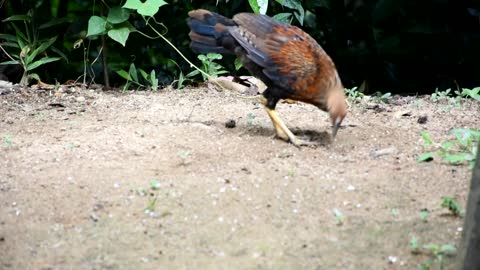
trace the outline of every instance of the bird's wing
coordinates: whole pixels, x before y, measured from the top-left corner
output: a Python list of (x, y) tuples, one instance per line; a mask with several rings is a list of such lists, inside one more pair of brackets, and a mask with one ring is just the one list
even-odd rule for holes
[(325, 53), (314, 39), (297, 27), (283, 24), (267, 16), (242, 13), (237, 15), (233, 18), (239, 27), (230, 28), (230, 33), (245, 50), (248, 58), (263, 68), (263, 72), (275, 85), (284, 89), (298, 90), (305, 89), (310, 85), (313, 85), (319, 73), (320, 61)]

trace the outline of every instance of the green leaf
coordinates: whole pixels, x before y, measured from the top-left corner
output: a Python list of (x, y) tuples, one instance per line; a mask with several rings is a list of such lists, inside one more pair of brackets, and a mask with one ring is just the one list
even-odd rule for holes
[(33, 73), (32, 73), (28, 75), (29, 78), (33, 78), (34, 79), (38, 82), (39, 82), (41, 81), (39, 76), (37, 75), (39, 74)]
[(440, 249), (441, 252), (454, 252), (456, 251), (456, 247), (452, 246), (454, 245), (450, 245), (446, 244), (448, 245), (442, 245)]
[(291, 24), (292, 18), (293, 13), (279, 13), (272, 17), (275, 19), (280, 22), (287, 24)]
[(11, 60), (9, 61), (1, 62), (0, 65), (7, 65), (18, 64), (20, 65), (21, 63), (17, 61)]
[(72, 19), (68, 18), (61, 18), (57, 19), (54, 19), (45, 23), (40, 25), (39, 28), (40, 30), (43, 29), (49, 28), (57, 25), (65, 23), (69, 23), (72, 22)]
[(25, 61), (27, 65), (28, 66), (38, 55), (42, 53), (56, 41), (57, 37), (58, 36), (56, 36), (42, 42), (39, 47), (38, 47), (30, 53), (27, 53), (26, 58), (25, 56)]
[(20, 48), (24, 48), (25, 46), (25, 42), (28, 43), (30, 43), (30, 39), (25, 36), (21, 30), (14, 24), (12, 24), (12, 26), (15, 30), (17, 39), (16, 38), (18, 45), (19, 43)]
[(2, 42), (4, 43), (0, 43), (0, 45), (2, 45), (4, 47), (10, 47), (19, 49), (19, 47), (18, 43), (10, 42)]
[(447, 151), (453, 146), (456, 144), (452, 141), (446, 141), (442, 143), (441, 146), (442, 150)]
[(216, 53), (209, 53), (205, 56), (209, 59), (214, 60), (220, 60), (224, 57), (220, 54)]
[(95, 16), (91, 16), (88, 23), (87, 37), (92, 36), (104, 34), (106, 30), (106, 26), (107, 20), (103, 17)]
[(422, 220), (422, 221), (426, 222), (429, 214), (428, 209), (422, 209), (420, 212), (420, 216)]
[(243, 64), (240, 59), (240, 58), (236, 58), (234, 61), (235, 69), (238, 71), (242, 66), (243, 68)]
[(124, 8), (128, 8), (136, 10), (140, 15), (152, 17), (153, 16), (157, 13), (160, 7), (167, 4), (164, 0), (147, 0), (143, 3), (139, 0), (127, 0), (127, 1), (123, 7)]
[(125, 46), (127, 40), (130, 33), (130, 30), (128, 26), (123, 26), (121, 27), (112, 29), (108, 31), (108, 36), (111, 38), (124, 46)]
[(16, 36), (8, 34), (0, 34), (0, 39), (2, 39), (8, 41), (16, 42), (17, 40)]
[(458, 154), (454, 154), (456, 155), (449, 154), (445, 156), (444, 161), (445, 161), (452, 164), (458, 164), (467, 161), (471, 160), (471, 155), (470, 155), (467, 153), (462, 153)]
[(131, 77), (132, 81), (136, 82), (137, 83), (139, 82), (137, 74), (137, 71), (135, 66), (134, 63), (131, 63), (129, 70), (129, 74)]
[(150, 81), (148, 75), (143, 69), (139, 68), (140, 69), (137, 69), (145, 80), (148, 81)]
[(412, 237), (410, 240), (409, 244), (411, 249), (414, 251), (417, 251), (419, 247), (418, 239), (416, 237)]
[(31, 17), (27, 15), (15, 15), (11, 16), (1, 21), (3, 22), (20, 21), (25, 21), (29, 22), (31, 21)]
[(196, 70), (194, 70), (186, 75), (186, 77), (192, 77), (198, 75), (200, 72), (199, 71), (195, 69)]
[(150, 185), (151, 189), (156, 190), (158, 190), (159, 189), (161, 185), (159, 181), (157, 180), (151, 180)]
[(57, 61), (61, 59), (60, 57), (44, 57), (28, 65), (26, 70), (29, 71), (34, 69), (40, 66), (41, 65), (52, 62)]
[(254, 13), (259, 14), (266, 14), (266, 13), (268, 6), (268, 0), (250, 0), (248, 1)]
[(300, 0), (277, 0), (275, 1), (286, 7), (292, 9), (296, 10), (297, 12), (294, 13), (295, 16), (302, 26), (303, 24), (305, 13), (304, 9), (301, 4)]
[(129, 74), (129, 73), (124, 70), (120, 70), (115, 72), (117, 73), (117, 74), (128, 81), (132, 79), (131, 78)]
[(108, 14), (107, 21), (113, 24), (117, 24), (122, 23), (128, 20), (130, 15), (130, 11), (127, 9), (118, 6), (110, 9)]
[(439, 252), (440, 248), (438, 245), (434, 244), (424, 244), (422, 248), (426, 250), (431, 251), (433, 253)]
[(429, 134), (423, 131), (420, 131), (420, 133), (423, 139), (424, 139), (425, 145), (429, 145), (433, 144), (433, 141)]
[(433, 160), (436, 153), (434, 152), (427, 152), (429, 153), (424, 153), (418, 156), (420, 157), (417, 158), (417, 162), (427, 162)]
[(156, 74), (154, 69), (152, 69), (150, 76), (150, 80), (152, 88), (153, 91), (157, 91), (158, 89), (158, 79), (156, 78)]
[(250, 5), (250, 6), (255, 14), (259, 14), (260, 12), (260, 10), (257, 0), (250, 0), (248, 1)]

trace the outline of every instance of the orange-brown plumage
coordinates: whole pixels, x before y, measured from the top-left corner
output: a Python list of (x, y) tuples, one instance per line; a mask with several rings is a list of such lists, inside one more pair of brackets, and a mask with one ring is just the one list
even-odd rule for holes
[(247, 13), (240, 13), (230, 19), (206, 10), (193, 10), (189, 14), (188, 24), (190, 28), (191, 47), (195, 52), (202, 53), (214, 52), (235, 54), (251, 74), (259, 78), (267, 85), (267, 89), (262, 94), (262, 100), (273, 123), (279, 137), (290, 141), (295, 144), (303, 144), (285, 126), (274, 110), (277, 103), (280, 99), (287, 99), (296, 100), (315, 105), (322, 110), (329, 112), (334, 129), (332, 134), (334, 135), (347, 112), (343, 85), (332, 60), (312, 37), (297, 27), (281, 23), (267, 16)]

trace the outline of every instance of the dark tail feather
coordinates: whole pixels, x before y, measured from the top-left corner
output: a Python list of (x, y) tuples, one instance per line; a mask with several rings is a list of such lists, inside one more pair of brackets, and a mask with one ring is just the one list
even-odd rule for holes
[(227, 26), (232, 26), (236, 25), (233, 20), (224, 17), (216, 13), (201, 9), (197, 10), (189, 11), (187, 23), (191, 31), (189, 34), (191, 41), (190, 46), (193, 51), (197, 53), (208, 53), (212, 52), (224, 54), (233, 52), (230, 45), (233, 39), (229, 33)]

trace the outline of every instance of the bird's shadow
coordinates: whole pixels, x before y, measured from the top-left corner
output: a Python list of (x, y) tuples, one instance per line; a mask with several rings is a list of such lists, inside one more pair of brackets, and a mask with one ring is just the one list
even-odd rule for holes
[[(326, 146), (331, 145), (333, 141), (331, 136), (329, 132), (323, 131), (325, 132), (320, 132), (315, 130), (299, 129), (291, 129), (292, 133), (300, 139), (312, 144), (308, 146), (318, 147), (319, 146)], [(244, 130), (250, 135), (253, 136), (274, 137), (275, 131), (273, 128), (269, 128), (260, 126), (252, 126)], [(281, 140), (280, 138), (277, 139)]]

